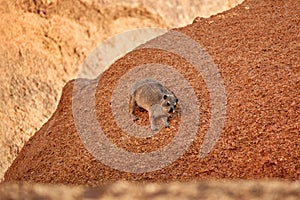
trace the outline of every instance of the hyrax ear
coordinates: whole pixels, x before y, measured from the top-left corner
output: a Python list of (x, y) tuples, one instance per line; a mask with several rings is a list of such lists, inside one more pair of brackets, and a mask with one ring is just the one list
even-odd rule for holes
[(165, 101), (168, 97), (168, 95), (164, 94), (163, 97), (163, 98)]

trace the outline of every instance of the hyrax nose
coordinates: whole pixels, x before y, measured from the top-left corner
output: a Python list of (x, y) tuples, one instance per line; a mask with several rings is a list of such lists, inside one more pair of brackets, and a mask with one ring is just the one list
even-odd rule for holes
[(170, 108), (169, 113), (173, 113), (174, 111), (174, 109), (172, 108)]

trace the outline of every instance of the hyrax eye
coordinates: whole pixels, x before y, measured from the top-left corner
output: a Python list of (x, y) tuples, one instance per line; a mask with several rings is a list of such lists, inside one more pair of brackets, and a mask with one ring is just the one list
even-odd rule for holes
[(170, 106), (170, 103), (168, 101), (166, 105), (169, 106)]
[(176, 105), (174, 105), (174, 108), (176, 108)]

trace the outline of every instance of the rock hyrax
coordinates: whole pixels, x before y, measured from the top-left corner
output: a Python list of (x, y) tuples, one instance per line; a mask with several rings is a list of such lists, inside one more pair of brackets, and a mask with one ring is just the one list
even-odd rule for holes
[(169, 127), (168, 123), (168, 119), (175, 111), (178, 100), (172, 92), (165, 88), (162, 84), (155, 80), (148, 78), (138, 82), (134, 85), (130, 94), (130, 105), (129, 107), (131, 116), (133, 121), (136, 121), (138, 118), (134, 113), (136, 106), (140, 107), (148, 111), (151, 129), (154, 131), (158, 131), (155, 121), (160, 118), (162, 121), (165, 127)]

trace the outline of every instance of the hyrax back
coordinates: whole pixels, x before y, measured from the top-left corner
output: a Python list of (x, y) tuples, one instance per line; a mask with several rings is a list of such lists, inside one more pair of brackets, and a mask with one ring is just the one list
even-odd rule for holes
[(168, 127), (168, 118), (171, 114), (175, 112), (176, 106), (178, 99), (174, 95), (174, 94), (167, 89), (159, 82), (153, 79), (144, 79), (133, 86), (130, 96), (130, 111), (133, 121), (137, 120), (137, 116), (133, 113), (137, 105), (138, 106), (148, 111), (150, 122), (151, 129), (154, 131), (158, 130), (158, 129), (155, 123), (156, 119), (161, 118), (163, 122), (165, 127)]

